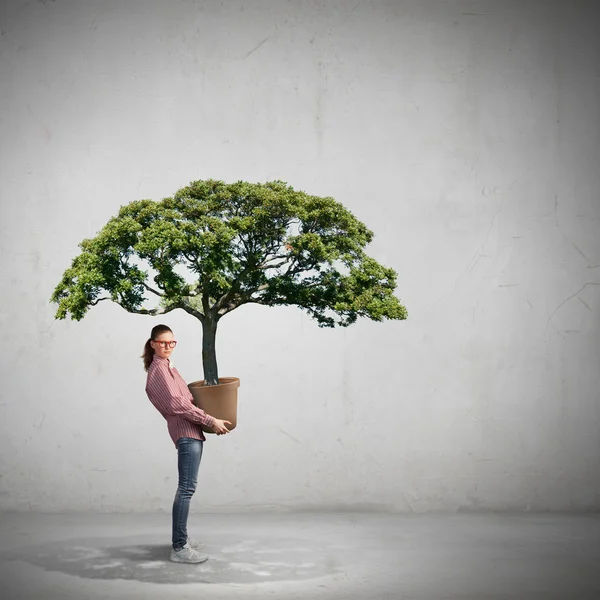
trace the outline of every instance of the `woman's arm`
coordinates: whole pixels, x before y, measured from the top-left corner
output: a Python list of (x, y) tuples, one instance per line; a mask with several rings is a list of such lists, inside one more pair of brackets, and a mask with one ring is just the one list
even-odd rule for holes
[(149, 398), (158, 409), (164, 414), (172, 416), (180, 416), (191, 422), (204, 425), (209, 427), (213, 427), (215, 422), (214, 418), (201, 409), (195, 406), (190, 399), (192, 397), (185, 397), (178, 388), (172, 376), (168, 371), (168, 365), (160, 365), (148, 374), (146, 389), (147, 394)]

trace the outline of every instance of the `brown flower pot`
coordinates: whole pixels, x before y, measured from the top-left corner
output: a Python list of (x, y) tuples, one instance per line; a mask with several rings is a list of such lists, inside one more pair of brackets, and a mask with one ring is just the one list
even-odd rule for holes
[[(208, 414), (219, 419), (230, 421), (232, 424), (227, 426), (229, 430), (235, 429), (237, 422), (237, 390), (240, 385), (240, 378), (232, 377), (220, 377), (218, 385), (210, 386), (206, 386), (204, 380), (196, 381), (189, 384), (188, 387), (194, 399), (194, 404), (203, 410)], [(206, 433), (215, 433), (211, 429), (202, 425), (201, 428)]]

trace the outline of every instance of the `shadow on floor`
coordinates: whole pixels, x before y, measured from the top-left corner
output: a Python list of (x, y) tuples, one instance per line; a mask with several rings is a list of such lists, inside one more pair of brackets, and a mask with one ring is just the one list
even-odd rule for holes
[(174, 563), (169, 560), (170, 544), (157, 544), (154, 537), (146, 536), (118, 538), (73, 539), (25, 547), (9, 554), (2, 552), (2, 560), (21, 560), (50, 571), (59, 572), (87, 579), (126, 580), (163, 584), (192, 583), (242, 584), (279, 581), (298, 581), (316, 579), (342, 572), (327, 548), (317, 544), (309, 547), (305, 540), (296, 540), (291, 538), (235, 539), (219, 539), (220, 545), (208, 542), (204, 550), (210, 556), (208, 561), (195, 565)]

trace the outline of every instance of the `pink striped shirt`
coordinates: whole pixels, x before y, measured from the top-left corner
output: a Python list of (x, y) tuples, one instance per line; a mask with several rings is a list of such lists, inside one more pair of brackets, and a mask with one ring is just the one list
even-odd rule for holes
[(167, 421), (168, 431), (175, 445), (180, 437), (188, 437), (201, 440), (206, 439), (200, 425), (214, 427), (214, 418), (193, 404), (193, 398), (185, 382), (176, 369), (171, 364), (168, 359), (155, 355), (147, 373), (146, 392), (151, 402)]

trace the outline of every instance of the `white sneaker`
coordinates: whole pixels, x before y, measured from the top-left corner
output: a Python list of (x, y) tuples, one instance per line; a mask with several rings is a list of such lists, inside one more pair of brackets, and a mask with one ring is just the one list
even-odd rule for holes
[(192, 548), (187, 542), (186, 545), (181, 549), (177, 551), (173, 549), (171, 550), (170, 560), (174, 562), (185, 563), (202, 563), (208, 559), (208, 555), (197, 551)]

